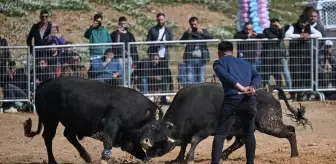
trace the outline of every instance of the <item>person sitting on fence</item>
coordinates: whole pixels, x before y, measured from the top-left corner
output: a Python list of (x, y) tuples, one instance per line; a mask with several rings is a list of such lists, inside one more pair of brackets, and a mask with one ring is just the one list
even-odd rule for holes
[(332, 50), (333, 42), (330, 40), (326, 40), (323, 48), (322, 51), (319, 56), (319, 68), (318, 66), (319, 74), (319, 88), (331, 88), (336, 86), (336, 78), (335, 74), (336, 68), (336, 57), (333, 53), (332, 55)]
[(65, 42), (65, 38), (62, 35), (59, 30), (59, 28), (58, 24), (53, 23), (52, 25), (51, 32), (48, 37), (44, 38), (42, 42), (43, 42), (44, 45), (48, 45), (46, 44), (52, 40), (56, 42), (54, 43), (57, 45), (64, 45), (66, 41)]
[[(15, 61), (10, 61), (8, 66), (7, 73), (3, 75), (3, 81), (4, 85), (3, 90), (4, 100), (13, 100), (24, 99), (28, 99), (27, 93), (28, 91), (28, 78), (23, 68), (21, 68), (17, 69)], [(22, 108), (24, 104), (20, 102), (7, 102), (3, 103), (2, 107), (4, 110), (4, 112), (18, 112), (17, 108)]]
[(86, 67), (81, 62), (81, 58), (78, 53), (74, 52), (70, 54), (72, 55), (70, 56), (66, 56), (68, 57), (64, 58), (63, 66), (62, 64), (61, 76), (73, 76), (77, 77), (88, 78), (88, 75)]
[[(36, 69), (36, 76), (31, 79), (33, 79), (35, 78), (36, 85), (38, 85), (42, 82), (49, 79), (54, 79), (56, 77), (56, 73), (55, 69), (48, 64), (48, 60), (44, 58), (39, 58), (38, 61), (39, 65)], [(33, 71), (32, 69), (31, 75), (33, 75)]]
[[(161, 60), (160, 62), (160, 58), (159, 54), (155, 54), (152, 58), (152, 62), (149, 63), (148, 76), (148, 89), (150, 93), (156, 92), (167, 93), (171, 88), (168, 87), (171, 85), (172, 85), (171, 74), (171, 72)], [(167, 103), (167, 99), (170, 99), (166, 96), (161, 96), (161, 104), (165, 104)]]
[(103, 57), (96, 59), (95, 58), (92, 62), (91, 68), (92, 66), (92, 71), (93, 79), (96, 80), (106, 82), (112, 85), (116, 86), (121, 85), (120, 79), (123, 75), (122, 65), (120, 64), (118, 60), (114, 59), (114, 50), (110, 48), (106, 50)]

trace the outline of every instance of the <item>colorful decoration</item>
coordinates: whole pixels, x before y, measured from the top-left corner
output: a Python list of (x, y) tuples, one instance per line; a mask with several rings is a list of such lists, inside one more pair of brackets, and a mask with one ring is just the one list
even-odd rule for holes
[(258, 33), (262, 33), (264, 29), (269, 27), (270, 25), (269, 17), (268, 4), (268, 0), (237, 0), (237, 5), (239, 9), (237, 16), (238, 21), (237, 26), (237, 28), (240, 32), (243, 28), (244, 23), (249, 22), (249, 21), (253, 24), (254, 30)]

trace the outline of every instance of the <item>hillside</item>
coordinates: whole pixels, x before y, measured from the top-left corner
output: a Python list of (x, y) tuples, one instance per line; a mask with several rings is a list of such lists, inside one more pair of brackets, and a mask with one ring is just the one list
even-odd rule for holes
[[(130, 24), (130, 28), (134, 33), (137, 40), (141, 41), (146, 37), (148, 28), (155, 24), (155, 15), (159, 12), (164, 12), (167, 17), (169, 26), (173, 27), (175, 39), (179, 39), (183, 31), (188, 28), (188, 19), (192, 16), (196, 16), (200, 18), (201, 26), (208, 29), (216, 38), (232, 38), (233, 34), (236, 30), (235, 28), (237, 8), (236, 0), (230, 0), (221, 2), (218, 0), (169, 0), (168, 5), (166, 0), (129, 0), (125, 1), (121, 0), (61, 0), (0, 0), (0, 22), (2, 26), (0, 26), (0, 34), (8, 38), (10, 45), (25, 45), (26, 37), (33, 23), (38, 21), (39, 10), (43, 8), (49, 8), (52, 13), (51, 20), (60, 24), (61, 31), (65, 38), (76, 43), (86, 43), (83, 34), (86, 29), (91, 24), (93, 15), (97, 12), (102, 12), (104, 17), (103, 23), (111, 32), (116, 29), (118, 16), (126, 16)], [(292, 23), (297, 19), (302, 10), (301, 4), (302, 0), (296, 0), (294, 4), (292, 0), (272, 0), (270, 3), (270, 9), (271, 17), (278, 17), (285, 23)]]

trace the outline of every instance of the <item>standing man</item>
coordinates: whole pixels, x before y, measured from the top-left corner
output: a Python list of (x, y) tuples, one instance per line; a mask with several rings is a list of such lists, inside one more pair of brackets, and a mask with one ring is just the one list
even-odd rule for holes
[[(128, 49), (129, 47), (129, 42), (136, 42), (134, 35), (129, 31), (127, 26), (128, 24), (126, 17), (123, 16), (119, 18), (119, 23), (118, 21), (119, 29), (111, 33), (111, 39), (113, 43), (116, 43), (121, 42), (125, 44), (125, 68), (122, 69), (128, 68), (128, 65), (130, 65), (131, 71), (130, 73), (132, 73), (134, 68), (135, 68), (135, 63), (137, 63), (138, 59), (138, 54), (136, 45), (131, 45), (130, 49)], [(116, 46), (115, 49), (114, 59), (118, 60), (121, 65), (124, 66), (123, 63), (124, 63), (123, 58), (123, 48), (120, 46)], [(128, 71), (126, 71), (124, 76), (128, 77)]]
[[(111, 39), (110, 35), (108, 31), (102, 24), (103, 16), (100, 14), (95, 14), (93, 23), (90, 27), (89, 30), (88, 28), (84, 34), (84, 37), (90, 41), (90, 44), (105, 43), (111, 43)], [(91, 60), (104, 56), (105, 49), (109, 48), (106, 46), (93, 46), (95, 47), (90, 47), (90, 60)]]
[[(256, 106), (255, 89), (261, 82), (261, 78), (259, 74), (249, 62), (233, 57), (233, 45), (231, 42), (223, 41), (218, 46), (218, 55), (219, 59), (214, 62), (213, 67), (214, 71), (221, 81), (224, 91), (224, 99), (218, 121), (217, 129), (213, 141), (212, 160), (212, 164), (219, 164), (224, 141), (237, 117), (241, 119), (243, 123), (243, 130), (245, 138), (245, 141), (247, 164), (254, 164), (256, 144), (254, 133), (254, 122), (256, 115)], [(238, 94), (238, 92), (245, 92), (248, 94)]]
[(40, 15), (40, 22), (37, 23), (32, 26), (30, 31), (27, 37), (26, 43), (30, 48), (30, 53), (32, 53), (33, 48), (32, 39), (34, 39), (34, 46), (39, 46), (43, 45), (43, 40), (50, 35), (52, 27), (52, 25), (49, 21), (48, 23), (49, 14), (47, 10), (41, 10)]
[[(171, 28), (167, 27), (166, 25), (166, 21), (165, 14), (163, 13), (158, 13), (156, 16), (157, 24), (149, 29), (146, 41), (172, 41), (173, 39), (173, 34)], [(169, 67), (169, 62), (170, 56), (168, 46), (167, 44), (150, 44), (147, 52), (150, 59), (154, 59), (152, 58), (157, 54), (159, 54), (159, 60), (163, 62), (164, 67), (167, 68)], [(166, 104), (167, 102), (170, 98), (167, 96), (161, 96), (161, 103)], [(171, 84), (167, 84), (167, 91), (163, 91), (163, 92), (167, 92), (169, 87), (169, 89), (170, 89), (174, 88), (172, 87), (173, 85)], [(173, 78), (169, 75), (165, 75), (171, 80)]]
[[(205, 82), (206, 63), (210, 61), (210, 57), (208, 48), (206, 42), (200, 42), (198, 43), (187, 43), (183, 57), (185, 64), (186, 62), (187, 69), (188, 81), (187, 81), (189, 85), (192, 84), (201, 83)], [(190, 26), (186, 32), (184, 32), (180, 40), (199, 40), (214, 39), (211, 35), (206, 29), (202, 29), (200, 26), (199, 21), (197, 17), (191, 17), (189, 20), (189, 24)]]
[[(156, 17), (157, 23), (157, 25), (150, 28), (148, 32), (146, 41), (169, 41), (173, 40), (173, 34), (171, 28), (167, 27), (166, 28), (166, 23), (165, 14), (163, 13), (158, 13)], [(159, 45), (153, 44), (149, 46), (148, 50), (148, 54), (151, 59), (155, 54), (159, 53), (160, 59), (162, 61), (164, 61), (168, 68), (169, 54), (168, 45), (161, 44)]]

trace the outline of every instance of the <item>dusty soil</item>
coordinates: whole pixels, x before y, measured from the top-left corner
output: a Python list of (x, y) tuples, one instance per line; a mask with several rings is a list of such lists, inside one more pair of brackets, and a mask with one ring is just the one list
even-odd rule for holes
[[(277, 138), (256, 132), (257, 145), (256, 158), (256, 164), (274, 163), (283, 164), (328, 164), (336, 163), (336, 133), (335, 129), (336, 125), (336, 117), (335, 104), (331, 103), (307, 102), (307, 110), (306, 114), (312, 123), (314, 130), (309, 129), (300, 131), (301, 128), (297, 128), (297, 138), (299, 154), (299, 158), (290, 159), (290, 147), (287, 140)], [(39, 135), (32, 139), (24, 137), (22, 123), (30, 116), (33, 120), (33, 128), (35, 131), (38, 117), (31, 114), (16, 113), (16, 114), (5, 114), (0, 114), (0, 120), (1, 124), (0, 129), (0, 163), (40, 163), (48, 158), (42, 137)], [(63, 135), (63, 126), (59, 125), (57, 133), (53, 143), (53, 148), (56, 159), (59, 163), (84, 163), (76, 150), (67, 140)], [(210, 156), (211, 150), (212, 136), (200, 143), (196, 151), (196, 159), (195, 163), (206, 164), (210, 162)], [(87, 138), (80, 142), (91, 154), (96, 164), (99, 160), (102, 147), (102, 143), (93, 139)], [(118, 162), (112, 160), (111, 163), (137, 163), (138, 161), (134, 159), (129, 155), (119, 149), (113, 149), (113, 155)], [(244, 147), (231, 154), (228, 161), (222, 161), (223, 164), (240, 164), (245, 162), (244, 156), (245, 152)], [(172, 152), (162, 157), (153, 159), (150, 163), (164, 163), (175, 158), (178, 154), (179, 148), (175, 148)], [(283, 118), (286, 124), (295, 124), (287, 118)], [(225, 148), (229, 144), (225, 142)]]

